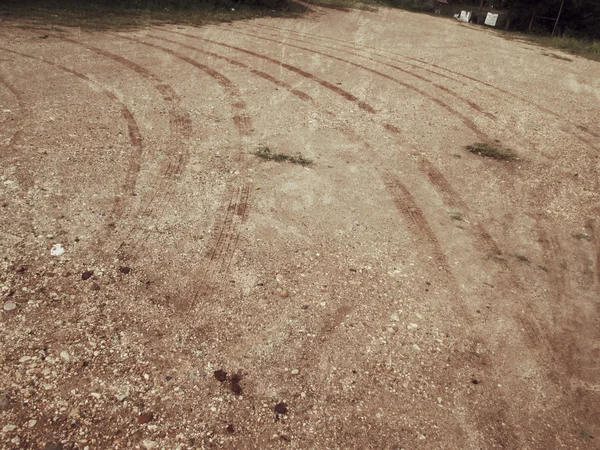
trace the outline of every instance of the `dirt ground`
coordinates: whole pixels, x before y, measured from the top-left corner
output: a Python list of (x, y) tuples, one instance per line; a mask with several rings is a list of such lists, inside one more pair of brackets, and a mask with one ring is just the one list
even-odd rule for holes
[[(303, 19), (264, 19), (195, 28), (174, 25), (134, 32), (45, 31), (19, 28), (14, 20), (0, 24), (0, 298), (0, 437), (2, 449), (495, 449), (600, 449), (600, 126), (600, 64), (500, 37), (491, 31), (435, 17), (382, 8), (379, 12), (317, 10)], [(465, 151), (466, 144), (497, 141), (516, 152), (518, 160), (498, 161)], [(260, 147), (313, 160), (310, 166), (260, 159), (253, 154)]]

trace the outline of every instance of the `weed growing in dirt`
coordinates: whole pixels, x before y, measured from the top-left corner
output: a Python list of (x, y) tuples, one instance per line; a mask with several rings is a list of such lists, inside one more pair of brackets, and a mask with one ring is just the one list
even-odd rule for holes
[(293, 156), (281, 153), (274, 153), (266, 146), (262, 146), (253, 154), (256, 156), (264, 160), (281, 162), (286, 161), (294, 164), (298, 164), (304, 166), (308, 166), (313, 164), (313, 160), (306, 158), (300, 154)]
[(584, 240), (589, 242), (592, 240), (590, 235), (589, 235), (585, 233), (577, 233), (573, 234), (573, 237), (579, 240)]
[(471, 145), (466, 146), (466, 148), (469, 152), (474, 153), (486, 158), (489, 158), (501, 161), (510, 161), (518, 159), (516, 153), (512, 150), (495, 143), (476, 143)]
[(454, 220), (459, 221), (463, 221), (463, 218), (461, 213), (457, 211), (450, 213), (450, 217)]

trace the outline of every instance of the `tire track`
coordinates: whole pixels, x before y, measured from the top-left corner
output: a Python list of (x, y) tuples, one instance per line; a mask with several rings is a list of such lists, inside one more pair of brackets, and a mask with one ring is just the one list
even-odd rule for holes
[[(162, 198), (162, 203), (166, 203), (173, 195), (173, 182), (181, 177), (189, 160), (189, 146), (186, 141), (192, 136), (192, 123), (189, 113), (180, 107), (181, 98), (172, 87), (163, 81), (159, 76), (142, 66), (124, 57), (90, 45), (68, 38), (61, 38), (61, 40), (79, 46), (122, 65), (137, 74), (143, 79), (151, 81), (156, 90), (167, 104), (177, 104), (169, 109), (169, 122), (171, 138), (176, 142), (176, 148), (184, 148), (184, 153), (177, 156), (169, 155), (169, 162), (160, 182), (143, 208), (140, 217), (147, 217), (154, 203)], [(123, 241), (118, 246), (117, 251), (121, 253), (128, 240), (136, 241), (135, 234), (142, 226), (141, 219), (135, 222)], [(145, 241), (150, 233), (146, 230), (138, 240)], [(130, 252), (132, 247), (128, 246)]]
[[(251, 27), (258, 27), (261, 29), (269, 29), (273, 31), (286, 33), (287, 34), (294, 34), (303, 37), (309, 37), (318, 40), (319, 35), (316, 35), (298, 32), (294, 30), (289, 30), (263, 24), (253, 23), (245, 23), (246, 26)], [(457, 79), (439, 72), (430, 69), (393, 58), (387, 57), (386, 58), (394, 62), (404, 64), (410, 67), (430, 73), (445, 79), (465, 85), (465, 83)], [(348, 42), (340, 40), (340, 46), (353, 50), (365, 51), (355, 46), (348, 45)], [(342, 41), (345, 45), (341, 45)], [(325, 39), (323, 36), (321, 40)], [(377, 50), (381, 52), (383, 50)]]
[[(428, 177), (431, 183), (442, 195), (446, 204), (451, 208), (458, 209), (463, 213), (470, 214), (471, 212), (468, 206), (439, 170), (432, 165), (427, 159), (422, 158), (419, 162), (419, 170)], [(488, 255), (495, 255), (500, 256), (502, 253), (495, 241), (481, 223), (470, 226), (475, 237), (475, 242), (480, 251)]]
[[(125, 193), (130, 195), (134, 193), (140, 169), (141, 158), (144, 151), (143, 138), (137, 123), (133, 115), (124, 103), (119, 100), (115, 94), (99, 84), (84, 74), (54, 62), (48, 60), (1, 47), (0, 50), (52, 66), (62, 71), (70, 74), (82, 80), (87, 84), (96, 88), (106, 96), (113, 102), (118, 105), (121, 111), (121, 115), (127, 124), (129, 141), (133, 150), (130, 154), (129, 157), (124, 181), (121, 188)], [(112, 214), (116, 217), (121, 217), (124, 210), (124, 203), (121, 196), (117, 195), (114, 201), (112, 209)]]
[[(242, 209), (246, 215), (249, 199), (249, 188), (248, 183), (244, 181), (240, 186), (233, 187), (230, 191), (229, 198), (222, 221), (216, 220), (213, 228), (217, 236), (216, 241), (207, 254), (207, 264), (199, 278), (195, 283), (189, 309), (190, 310), (195, 306), (200, 295), (212, 292), (210, 286), (226, 275), (236, 250), (241, 230), (241, 220), (235, 220), (235, 212)], [(243, 159), (243, 138), (253, 134), (252, 121), (246, 112), (246, 105), (237, 86), (227, 77), (209, 66), (201, 63), (185, 55), (165, 47), (128, 36), (119, 35), (117, 37), (131, 41), (137, 44), (150, 47), (175, 57), (187, 63), (200, 70), (216, 81), (231, 99), (232, 121), (239, 135), (239, 159)], [(158, 217), (162, 217), (167, 207), (166, 203)], [(244, 206), (240, 206), (243, 202)]]
[[(23, 120), (21, 116), (19, 118), (20, 125), (17, 125), (17, 129), (11, 137), (5, 147), (2, 156), (1, 161), (11, 156), (11, 151), (19, 140), (21, 139), (23, 132), (22, 124)], [(0, 84), (4, 85), (9, 92), (14, 96), (21, 111), (25, 110), (24, 102), (22, 96), (4, 77), (0, 76)]]
[[(274, 29), (280, 32), (291, 33), (302, 36), (308, 36), (316, 40), (333, 41), (351, 45), (358, 50), (364, 51), (363, 49), (373, 50), (381, 54), (384, 53), (403, 58), (447, 72), (490, 89), (494, 90), (499, 93), (512, 98), (537, 109), (556, 118), (565, 122), (579, 130), (593, 137), (600, 138), (600, 132), (595, 131), (583, 126), (574, 124), (565, 119), (564, 115), (555, 112), (547, 108), (505, 89), (463, 73), (448, 68), (443, 66), (420, 59), (366, 45), (359, 46), (344, 40), (320, 35), (312, 33), (303, 33), (292, 30), (269, 26), (262, 24), (254, 24), (257, 26)], [(568, 134), (591, 148), (600, 149), (600, 146), (592, 143), (587, 139), (572, 131), (564, 131)], [(432, 72), (440, 76), (444, 76), (437, 72)], [(503, 97), (496, 97), (501, 99)]]
[(434, 232), (426, 219), (424, 214), (421, 209), (417, 204), (409, 190), (396, 178), (391, 175), (386, 175), (384, 178), (385, 185), (398, 211), (406, 218), (408, 227), (413, 234), (419, 237), (422, 242), (429, 248), (433, 256), (433, 259), (437, 266), (450, 276), (451, 272), (450, 266), (438, 240)]
[[(423, 90), (389, 75), (369, 67), (332, 55), (308, 48), (286, 43), (261, 36), (238, 32), (252, 37), (299, 49), (323, 56), (341, 62), (377, 75), (416, 93), (428, 99), (447, 111), (453, 116), (458, 118), (470, 129), (475, 133), (478, 139), (483, 140), (489, 139), (489, 136), (480, 130), (478, 126), (470, 119), (441, 100), (428, 94)], [(325, 87), (336, 92), (354, 103), (360, 102), (355, 96), (328, 82), (324, 81), (309, 73), (303, 70), (285, 63), (276, 60), (270, 57), (238, 47), (197, 36), (171, 31), (168, 32), (178, 34), (240, 51), (268, 61), (273, 62), (304, 77), (318, 82)], [(377, 112), (371, 106), (364, 104), (368, 107), (361, 107), (371, 113)], [(341, 90), (346, 94), (340, 94)]]
[(238, 88), (231, 81), (231, 80), (219, 72), (206, 65), (199, 62), (185, 55), (172, 50), (166, 47), (160, 46), (155, 44), (119, 34), (116, 34), (119, 38), (124, 39), (159, 50), (177, 58), (189, 64), (202, 71), (215, 80), (231, 97), (235, 99), (231, 104), (234, 125), (242, 135), (247, 136), (251, 134), (252, 122), (249, 116), (246, 115), (245, 110), (246, 106), (244, 101), (241, 98), (241, 94)]
[[(376, 59), (369, 56), (362, 55), (352, 52), (323, 44), (316, 44), (322, 47), (331, 49), (337, 52), (343, 52), (356, 57), (362, 58), (393, 69), (400, 72), (416, 78), (429, 84), (437, 88), (463, 102), (473, 109), (491, 119), (495, 120), (497, 117), (492, 113), (485, 111), (478, 105), (468, 99), (463, 97), (446, 87), (441, 85), (426, 77), (406, 69)], [(256, 38), (265, 39), (264, 37), (249, 33), (242, 33), (236, 30), (235, 32)], [(273, 41), (285, 45), (295, 47), (295, 45), (282, 41)], [(311, 42), (299, 39), (295, 39), (294, 42), (301, 42), (313, 45)], [(297, 47), (300, 49), (307, 50), (305, 47)], [(271, 34), (272, 37), (278, 37), (277, 35)]]
[(299, 68), (277, 60), (266, 55), (261, 54), (235, 46), (219, 42), (209, 39), (197, 36), (179, 32), (163, 30), (164, 32), (183, 36), (202, 41), (209, 42), (213, 44), (238, 51), (275, 64), (299, 75), (307, 79), (314, 81), (329, 90), (341, 96), (347, 100), (355, 104), (360, 108), (372, 114), (376, 114), (376, 111), (372, 106), (358, 98), (349, 92), (335, 85)]
[[(314, 99), (309, 95), (304, 92), (294, 88), (289, 84), (262, 71), (252, 68), (248, 65), (240, 61), (212, 52), (174, 40), (168, 39), (154, 35), (148, 35), (149, 38), (155, 39), (181, 46), (181, 47), (189, 49), (211, 57), (225, 61), (235, 66), (248, 70), (252, 73), (276, 85), (285, 89), (293, 95), (301, 99), (314, 105), (315, 103)], [(160, 32), (165, 30), (156, 30)]]

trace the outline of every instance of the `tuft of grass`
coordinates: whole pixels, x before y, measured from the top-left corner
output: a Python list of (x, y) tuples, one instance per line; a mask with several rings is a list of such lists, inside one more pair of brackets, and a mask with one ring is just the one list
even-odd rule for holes
[(253, 154), (256, 156), (264, 160), (271, 161), (282, 162), (286, 161), (294, 164), (298, 164), (304, 166), (308, 166), (313, 164), (313, 160), (306, 158), (300, 154), (296, 156), (279, 153), (274, 153), (266, 146), (262, 146)]
[(589, 243), (592, 239), (591, 236), (585, 233), (576, 233), (572, 235), (575, 239), (588, 241)]
[(560, 54), (550, 53), (541, 53), (545, 56), (548, 56), (557, 59), (572, 62), (573, 60), (573, 59), (559, 55)]
[(236, 3), (232, 0), (216, 0), (212, 2), (204, 2), (189, 0), (155, 0), (151, 1), (131, 0), (123, 0), (119, 2), (106, 0), (92, 0), (83, 2), (76, 0), (6, 0), (0, 3), (0, 21), (6, 24), (14, 23), (18, 27), (57, 31), (65, 31), (57, 27), (76, 27), (91, 31), (114, 30), (129, 30), (168, 24), (178, 24), (194, 26), (217, 22), (225, 22), (263, 17), (297, 17), (308, 11), (307, 7), (291, 1), (262, 0), (260, 4)]
[(532, 262), (526, 256), (519, 254), (514, 254), (513, 256), (519, 261), (528, 264)]
[(496, 143), (476, 143), (471, 145), (466, 146), (466, 150), (472, 153), (477, 154), (483, 157), (497, 160), (502, 161), (512, 161), (518, 159), (516, 153), (512, 150), (508, 148), (502, 146)]
[[(553, 37), (546, 35), (524, 34), (519, 32), (509, 31), (497, 31), (505, 38), (511, 40), (519, 40), (526, 43), (538, 45), (542, 47), (557, 49), (568, 53), (596, 61), (600, 61), (600, 41), (565, 36), (557, 37)], [(559, 55), (547, 54), (546, 55), (559, 59), (570, 60), (567, 58)]]
[(462, 215), (459, 211), (455, 211), (450, 214), (450, 216), (452, 219), (461, 222), (459, 221), (463, 221), (463, 219)]

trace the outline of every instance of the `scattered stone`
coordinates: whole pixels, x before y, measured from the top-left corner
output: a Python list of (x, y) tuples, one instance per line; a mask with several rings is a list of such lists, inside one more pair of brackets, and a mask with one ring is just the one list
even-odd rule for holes
[(63, 446), (60, 443), (50, 442), (44, 446), (43, 450), (63, 450)]
[(80, 409), (76, 407), (69, 412), (69, 418), (76, 420), (80, 418)]
[(120, 266), (119, 269), (120, 273), (127, 275), (128, 274), (131, 272), (131, 268), (126, 266)]
[(233, 434), (235, 432), (234, 428), (232, 424), (229, 424), (226, 429), (228, 433)]
[(91, 284), (90, 289), (93, 291), (100, 291), (101, 287), (100, 289), (100, 286), (96, 283), (95, 282)]
[(94, 272), (93, 270), (87, 270), (82, 273), (82, 280), (87, 280), (93, 276)]
[(142, 432), (138, 430), (132, 434), (132, 439), (138, 440), (142, 438)]
[(16, 303), (12, 302), (8, 302), (3, 305), (4, 312), (5, 311), (11, 311), (15, 309), (16, 309)]
[(138, 418), (138, 424), (145, 424), (150, 422), (153, 420), (154, 416), (152, 412), (142, 413)]
[(4, 426), (2, 430), (4, 433), (11, 432), (17, 429), (17, 426), (12, 424), (8, 424)]
[(408, 323), (407, 329), (409, 330), (413, 330), (418, 328), (418, 324), (414, 323), (410, 323), (409, 325)]
[(4, 396), (0, 396), (0, 412), (4, 411), (9, 408), (10, 401), (8, 397), (3, 395)]
[(288, 291), (284, 290), (283, 289), (280, 293), (279, 291), (279, 296), (283, 298), (289, 297), (289, 295)]
[(29, 428), (33, 428), (37, 423), (37, 420), (33, 419), (28, 422), (28, 426)]
[(59, 356), (60, 356), (61, 359), (66, 362), (70, 362), (71, 360), (71, 358), (68, 352), (66, 351), (61, 351)]
[(31, 357), (29, 356), (24, 356), (20, 358), (19, 361), (21, 363), (27, 362), (27, 361), (31, 360)]
[(158, 445), (156, 442), (149, 440), (145, 440), (143, 441), (142, 442), (142, 446), (146, 449), (152, 449), (158, 447)]
[(399, 316), (395, 313), (391, 315), (391, 320), (397, 322), (400, 320)]
[(222, 370), (216, 370), (214, 373), (215, 378), (219, 381), (222, 382), (226, 381), (227, 377), (227, 372), (226, 372)]
[(480, 383), (480, 381), (474, 378), (471, 380), (472, 384), (476, 385)]
[(413, 349), (416, 351), (421, 351), (421, 349), (417, 344), (413, 344)]
[(299, 370), (298, 369), (294, 369), (289, 372), (293, 375), (297, 375), (299, 374)]
[(63, 248), (61, 244), (54, 244), (50, 252), (52, 256), (60, 256), (64, 254), (65, 253), (65, 249)]
[(288, 410), (286, 403), (282, 402), (279, 403), (274, 406), (274, 410), (277, 414), (281, 414), (282, 415), (287, 414)]

